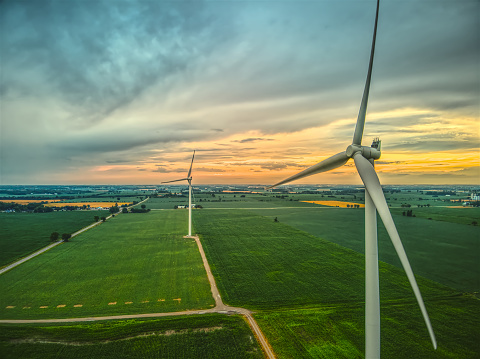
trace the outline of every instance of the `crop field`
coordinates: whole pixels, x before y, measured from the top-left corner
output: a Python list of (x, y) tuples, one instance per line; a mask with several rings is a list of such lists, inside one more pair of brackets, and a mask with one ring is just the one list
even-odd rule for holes
[(122, 214), (62, 244), (0, 276), (0, 318), (5, 319), (81, 317), (136, 313), (181, 311), (190, 309), (211, 308), (214, 304), (209, 284), (197, 246), (193, 239), (183, 239), (186, 222), (186, 213), (178, 211), (161, 211), (141, 214)]
[(113, 321), (81, 324), (19, 325), (0, 325), (0, 356), (5, 359), (22, 358), (38, 359), (51, 358), (169, 358), (220, 358), (244, 359), (264, 358), (262, 353), (248, 326), (241, 317), (212, 314), (144, 320)]
[(116, 203), (114, 202), (121, 203), (131, 203), (135, 201), (139, 202), (145, 198), (144, 196), (89, 196), (77, 196), (73, 199), (61, 199), (62, 203), (75, 202), (111, 202)]
[(88, 206), (92, 208), (102, 207), (103, 208), (107, 208), (112, 207), (116, 204), (119, 206), (126, 204), (130, 204), (133, 202), (102, 202), (98, 201), (98, 202), (60, 202), (49, 203), (44, 206), (49, 207), (56, 207), (77, 206)]
[(327, 206), (333, 207), (348, 208), (355, 206), (355, 204), (359, 208), (363, 208), (366, 206), (363, 204), (351, 202), (339, 201), (331, 200), (333, 201), (303, 201), (301, 202), (312, 203)]
[[(433, 301), (429, 313), (438, 343), (438, 349), (434, 351), (428, 333), (416, 303), (382, 303), (381, 308), (381, 357), (400, 359), (435, 359), (444, 358), (467, 359), (478, 358), (480, 351), (480, 342), (477, 335), (479, 326), (480, 308), (478, 301), (471, 298), (456, 297)], [(360, 304), (356, 306), (326, 306), (311, 308), (301, 308), (281, 311), (259, 312), (255, 317), (279, 359), (292, 358), (364, 358), (364, 306)]]
[[(201, 237), (207, 257), (225, 302), (235, 306), (247, 306), (253, 309), (265, 309), (298, 305), (310, 305), (322, 303), (332, 303), (362, 301), (364, 296), (364, 257), (357, 252), (321, 239), (282, 223), (277, 223), (270, 219), (241, 210), (207, 210), (198, 212), (194, 227)], [(403, 271), (383, 262), (381, 266), (383, 285), (382, 290), (385, 299), (392, 300), (411, 298), (411, 290)], [(448, 288), (427, 280), (419, 278), (425, 298), (449, 295), (454, 291)]]
[[(291, 201), (277, 198), (273, 195), (247, 194), (243, 197), (239, 194), (222, 194), (216, 194), (215, 197), (205, 194), (195, 194), (192, 203), (200, 205), (204, 208), (214, 209), (215, 208), (254, 208), (299, 207), (312, 207), (317, 206), (314, 204), (295, 201)], [(188, 204), (188, 195), (181, 197), (164, 197), (152, 198), (146, 203), (147, 208), (156, 209), (173, 209), (175, 205), (184, 205)]]
[[(195, 227), (200, 234), (211, 267), (224, 300), (233, 305), (246, 306), (257, 311), (255, 316), (279, 358), (350, 358), (363, 356), (364, 328), (364, 257), (359, 253), (315, 237), (286, 225), (244, 210), (209, 210), (197, 215)], [(441, 347), (435, 353), (431, 346), (426, 328), (403, 270), (380, 262), (380, 281), (382, 308), (383, 357), (394, 358), (471, 358), (480, 352), (476, 334), (480, 323), (480, 304), (474, 296), (462, 296), (452, 289), (418, 276), (417, 279)], [(342, 210), (331, 208), (324, 211)]]
[(69, 211), (67, 212), (33, 213), (0, 213), (0, 221), (1, 225), (0, 238), (0, 267), (4, 266), (41, 248), (50, 243), (50, 234), (55, 231), (59, 233), (73, 233), (89, 225), (94, 222), (94, 215), (103, 216), (107, 214), (107, 211), (91, 212)]
[[(478, 264), (480, 247), (480, 227), (476, 226), (440, 221), (430, 220), (419, 217), (407, 217), (400, 215), (394, 215), (394, 220), (411, 264), (415, 273), (456, 289), (468, 292), (480, 292), (480, 268)], [(364, 211), (360, 209), (352, 209), (330, 208), (312, 210), (308, 209), (285, 209), (279, 208), (274, 210), (255, 210), (255, 212), (271, 218), (277, 217), (279, 221), (329, 241), (354, 250), (360, 253), (364, 253)], [(394, 248), (379, 218), (379, 259), (401, 268), (401, 266)], [(442, 208), (442, 210), (450, 211), (463, 210), (458, 209)], [(464, 211), (476, 211), (477, 209), (471, 208)]]

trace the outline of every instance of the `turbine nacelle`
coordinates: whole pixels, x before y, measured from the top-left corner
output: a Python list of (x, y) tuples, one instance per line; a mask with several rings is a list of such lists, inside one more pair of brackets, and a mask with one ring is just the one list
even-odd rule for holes
[(376, 148), (372, 147), (355, 145), (356, 144), (353, 144), (348, 146), (345, 152), (346, 156), (350, 157), (348, 158), (353, 158), (356, 154), (360, 152), (362, 156), (366, 158), (367, 159), (375, 159), (373, 160), (379, 159), (381, 155), (381, 151)]

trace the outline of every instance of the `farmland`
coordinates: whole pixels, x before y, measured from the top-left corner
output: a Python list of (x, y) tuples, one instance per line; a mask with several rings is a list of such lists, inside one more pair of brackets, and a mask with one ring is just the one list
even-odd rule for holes
[[(276, 307), (288, 307), (296, 305), (313, 305), (321, 303), (332, 303), (362, 301), (364, 296), (364, 259), (362, 255), (354, 251), (315, 237), (284, 224), (254, 214), (239, 210), (232, 210), (224, 213), (220, 210), (198, 211), (195, 227), (200, 234), (210, 263), (225, 302), (235, 306), (247, 306), (252, 309), (268, 309)], [(410, 296), (411, 291), (407, 279), (401, 270), (382, 262), (381, 267), (384, 282), (382, 290), (385, 299), (395, 300)], [(419, 278), (425, 298), (450, 295), (454, 292), (447, 287)]]
[(72, 206), (76, 206), (80, 207), (85, 206), (92, 208), (102, 207), (103, 208), (108, 208), (117, 205), (119, 206), (133, 204), (130, 202), (102, 202), (98, 201), (100, 202), (60, 202), (62, 203), (57, 202), (49, 203), (44, 206), (49, 207), (61, 207)]
[[(364, 260), (361, 254), (297, 230), (285, 224), (241, 210), (229, 211), (211, 210), (198, 212), (196, 216), (196, 229), (201, 235), (205, 250), (224, 300), (233, 305), (244, 305), (257, 311), (256, 317), (279, 358), (307, 358), (311, 357), (330, 358), (342, 358), (363, 357), (364, 295)], [(473, 296), (462, 296), (454, 290), (423, 278), (417, 277), (428, 310), (440, 344), (439, 351), (433, 352), (421, 315), (403, 271), (387, 263), (380, 263), (380, 281), (382, 308), (382, 336), (386, 344), (382, 346), (383, 356), (390, 358), (470, 358), (480, 351), (475, 335), (479, 322), (480, 305)], [(397, 350), (402, 345), (406, 350)]]
[(77, 358), (145, 358), (149, 357), (180, 358), (243, 358), (263, 358), (262, 353), (245, 321), (241, 317), (213, 314), (144, 320), (113, 321), (82, 324), (18, 325), (0, 325), (0, 355), (4, 358)]
[[(429, 312), (439, 345), (437, 351), (433, 349), (416, 303), (386, 303), (382, 301), (381, 308), (381, 358), (407, 359), (413, 358), (426, 359), (447, 358), (466, 359), (477, 358), (480, 351), (480, 344), (476, 334), (479, 322), (480, 308), (478, 301), (470, 298), (455, 297), (431, 302)], [(279, 359), (292, 358), (362, 358), (364, 354), (364, 308), (361, 302), (356, 305), (338, 305), (301, 308), (279, 311), (264, 311), (254, 316), (268, 338)]]
[(186, 213), (174, 211), (140, 214), (122, 214), (76, 237), (70, 242), (64, 243), (45, 253), (0, 276), (0, 285), (3, 289), (0, 295), (0, 318), (58, 318), (118, 314), (177, 311), (202, 308), (210, 308), (214, 303), (201, 258), (194, 239), (182, 239), (182, 231)]
[(16, 260), (50, 243), (49, 237), (52, 232), (65, 233), (72, 233), (94, 222), (94, 215), (103, 216), (107, 214), (107, 211), (86, 212), (76, 211), (72, 212), (32, 213), (0, 213), (0, 221), (2, 224), (2, 229), (0, 232), (0, 267)]
[[(341, 358), (364, 357), (364, 270), (363, 241), (364, 212), (362, 208), (335, 208), (336, 202), (364, 204), (362, 192), (340, 194), (326, 192), (309, 194), (279, 194), (197, 193), (193, 201), (204, 208), (194, 210), (194, 232), (199, 234), (224, 302), (256, 311), (254, 316), (269, 340), (278, 358)], [(173, 206), (188, 203), (188, 196), (151, 197), (144, 205), (154, 210), (141, 214), (122, 214), (0, 277), (0, 286), (7, 289), (0, 294), (0, 317), (12, 319), (61, 318), (127, 314), (169, 312), (212, 307), (214, 303), (195, 242), (184, 238), (188, 210), (173, 210)], [(447, 197), (426, 196), (422, 203), (430, 206), (414, 207), (421, 192), (386, 194), (421, 290), (439, 343), (439, 349), (434, 352), (409, 284), (383, 228), (379, 225), (381, 304), (382, 308), (382, 358), (474, 358), (480, 353), (476, 332), (479, 325), (480, 307), (474, 294), (461, 293), (478, 291), (478, 251), (478, 227), (470, 224), (478, 218), (478, 208), (460, 208)], [(4, 357), (132, 357), (158, 355), (162, 357), (254, 358), (262, 356), (245, 322), (237, 316), (203, 314), (191, 316), (109, 321), (80, 324), (0, 324), (0, 354)], [(417, 217), (404, 217), (405, 204), (410, 204)], [(102, 194), (107, 201), (119, 199), (111, 192)], [(330, 201), (319, 205), (300, 201)]]
[[(480, 290), (480, 269), (478, 265), (478, 251), (471, 250), (479, 246), (480, 227), (470, 225), (425, 219), (420, 217), (407, 217), (400, 215), (393, 215), (397, 228), (415, 273), (456, 289), (469, 292), (476, 292)], [(329, 241), (354, 250), (360, 253), (364, 253), (364, 211), (359, 209), (326, 208), (306, 209), (279, 208), (274, 210), (258, 209), (253, 212), (272, 218), (277, 217), (279, 221)], [(399, 267), (401, 266), (394, 249), (380, 219), (379, 220), (379, 256), (381, 260)], [(463, 211), (473, 213), (479, 209), (474, 208), (460, 209), (440, 208), (444, 211)]]

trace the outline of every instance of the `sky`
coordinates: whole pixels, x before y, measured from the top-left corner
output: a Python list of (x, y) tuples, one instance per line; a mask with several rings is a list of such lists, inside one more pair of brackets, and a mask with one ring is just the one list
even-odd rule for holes
[[(352, 139), (367, 71), (375, 14), (376, 0), (155, 1), (134, 0), (2, 0), (0, 6), (0, 184), (156, 184), (186, 176), (194, 149), (193, 184), (273, 184), (346, 149)], [(369, 146), (375, 137), (382, 139), (382, 156), (375, 165), (382, 184), (480, 184), (480, 0), (381, 0), (376, 49), (363, 145)], [(361, 184), (352, 160), (345, 167), (299, 180), (306, 184)]]

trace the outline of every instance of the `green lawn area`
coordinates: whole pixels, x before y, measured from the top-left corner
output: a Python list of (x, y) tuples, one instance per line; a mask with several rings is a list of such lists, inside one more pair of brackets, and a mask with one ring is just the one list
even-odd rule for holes
[(51, 243), (50, 236), (51, 232), (66, 233), (73, 233), (93, 223), (95, 215), (100, 217), (108, 215), (108, 211), (59, 211), (61, 212), (39, 213), (0, 213), (0, 221), (1, 225), (0, 238), (0, 267), (4, 266), (41, 248)]
[(115, 321), (75, 324), (0, 325), (0, 356), (5, 359), (22, 358), (38, 359), (51, 358), (183, 358), (222, 358), (263, 358), (263, 354), (245, 321), (241, 317), (212, 314), (206, 315), (184, 316), (142, 320)]
[[(394, 215), (394, 220), (415, 274), (428, 278), (461, 291), (472, 292), (480, 292), (480, 267), (479, 263), (480, 243), (480, 227), (463, 224)], [(279, 208), (274, 210), (255, 210), (255, 212), (268, 217), (273, 221), (276, 216), (279, 221), (329, 241), (354, 250), (360, 253), (364, 253), (364, 209), (323, 208), (307, 209), (291, 209)], [(380, 219), (378, 219), (379, 227), (379, 259), (401, 268), (399, 260)], [(444, 211), (455, 211), (460, 209), (443, 208)], [(465, 209), (465, 211), (474, 211), (477, 209)]]
[(122, 314), (179, 311), (191, 309), (208, 308), (214, 305), (209, 284), (195, 240), (183, 238), (187, 220), (186, 212), (174, 211), (158, 211), (142, 214), (122, 214), (76, 237), (70, 242), (64, 243), (0, 276), (0, 319), (55, 318), (95, 316)]

